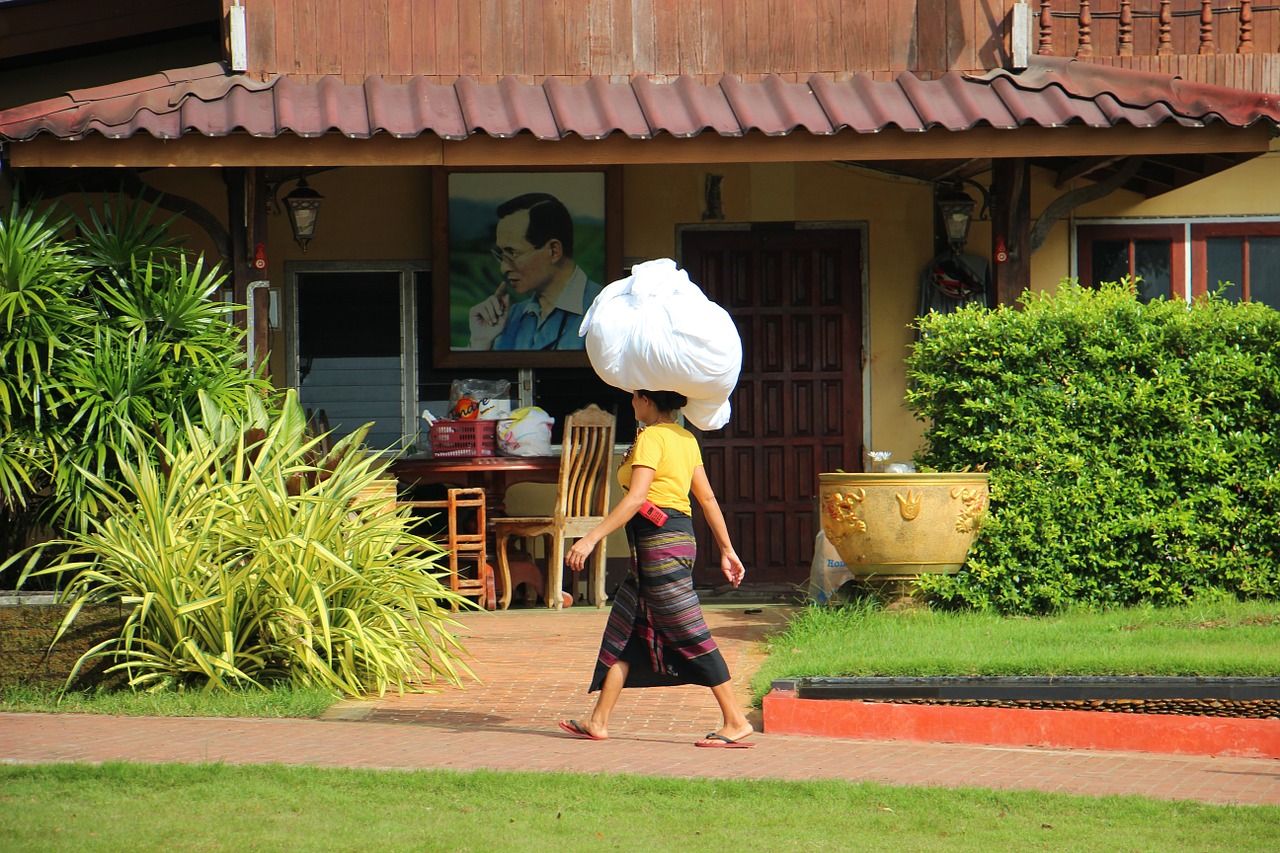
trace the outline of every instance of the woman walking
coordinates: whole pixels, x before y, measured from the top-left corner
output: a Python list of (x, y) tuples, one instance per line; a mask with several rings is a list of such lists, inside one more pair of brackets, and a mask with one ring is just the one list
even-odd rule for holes
[(692, 684), (709, 687), (723, 715), (722, 728), (695, 742), (696, 747), (745, 748), (753, 729), (735, 701), (728, 668), (706, 625), (691, 580), (696, 547), (692, 524), (690, 494), (697, 499), (720, 550), (722, 572), (736, 588), (746, 572), (730, 540), (725, 520), (705, 472), (695, 436), (675, 422), (675, 414), (688, 400), (674, 391), (634, 391), (631, 405), (642, 428), (617, 474), (626, 494), (604, 520), (569, 549), (565, 564), (579, 572), (600, 540), (625, 525), (632, 554), (632, 568), (614, 598), (589, 692), (601, 693), (589, 719), (561, 721), (559, 726), (570, 735), (595, 740), (608, 739), (608, 720), (623, 688)]

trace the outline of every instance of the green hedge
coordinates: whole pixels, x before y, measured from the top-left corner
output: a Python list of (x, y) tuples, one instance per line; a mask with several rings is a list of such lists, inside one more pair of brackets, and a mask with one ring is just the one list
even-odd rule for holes
[(1028, 294), (1018, 310), (968, 308), (949, 315), (933, 314), (919, 320), (920, 339), (908, 361), (908, 406), (928, 425), (918, 465), (938, 470), (981, 468), (991, 471), (991, 516), (962, 574), (928, 580), (923, 590), (937, 601), (1021, 613), (1047, 612), (1075, 602), (1094, 606), (1183, 603), (1200, 590), (1218, 590), (1245, 597), (1276, 597), (1280, 590), (1280, 449), (1276, 437), (1280, 405), (1280, 313), (1258, 303), (1233, 304), (1217, 296), (1188, 305), (1162, 300), (1141, 304), (1126, 283), (1089, 291), (1066, 281), (1056, 294)]

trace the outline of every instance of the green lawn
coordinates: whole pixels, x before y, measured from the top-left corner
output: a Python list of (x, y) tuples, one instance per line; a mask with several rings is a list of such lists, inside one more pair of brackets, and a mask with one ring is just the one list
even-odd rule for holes
[(796, 677), (912, 676), (1012, 676), (1280, 676), (1280, 603), (1209, 599), (1178, 608), (1134, 607), (1099, 613), (1081, 610), (1040, 618), (1011, 618), (985, 613), (946, 613), (923, 609), (890, 611), (859, 605), (836, 608), (809, 607), (799, 612), (787, 631), (769, 639), (769, 658), (751, 681), (757, 700), (768, 692), (772, 680)]
[(179, 716), (277, 718), (317, 718), (340, 699), (337, 694), (320, 688), (297, 688), (281, 687), (273, 690), (217, 691), (178, 691), (134, 692), (128, 690), (60, 692), (56, 689), (25, 686), (11, 686), (0, 689), (0, 711), (90, 713), (124, 716)]
[(1035, 850), (1069, 851), (1271, 850), (1280, 824), (1280, 807), (1228, 807), (1124, 797), (1092, 798), (1033, 792), (901, 788), (830, 781), (805, 783), (666, 779), (605, 775), (372, 771), (304, 768), (112, 764), (0, 767), (0, 848), (9, 851), (242, 851), (259, 850), (554, 851), (603, 850), (691, 851), (818, 850), (954, 851)]

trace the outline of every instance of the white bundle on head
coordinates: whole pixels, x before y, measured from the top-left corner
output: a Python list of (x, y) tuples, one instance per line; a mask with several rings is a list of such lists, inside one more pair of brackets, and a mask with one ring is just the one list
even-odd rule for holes
[(726, 310), (709, 299), (670, 258), (636, 264), (631, 276), (611, 283), (597, 297), (582, 320), (579, 334), (586, 337), (586, 349), (593, 368), (606, 383), (627, 390), (667, 390), (685, 395), (689, 401), (682, 411), (687, 420), (701, 430), (721, 429), (730, 419), (729, 397), (737, 383), (742, 363), (742, 345), (737, 329)]

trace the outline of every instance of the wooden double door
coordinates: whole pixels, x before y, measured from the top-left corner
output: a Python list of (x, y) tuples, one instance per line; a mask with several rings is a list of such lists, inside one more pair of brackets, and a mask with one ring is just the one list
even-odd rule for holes
[[(863, 423), (862, 232), (855, 228), (757, 228), (750, 230), (691, 230), (682, 234), (681, 265), (709, 297), (727, 309), (741, 334), (744, 357), (740, 380), (732, 399), (732, 419), (724, 429), (700, 434), (706, 470), (724, 511), (735, 546), (748, 569), (747, 582), (804, 584), (808, 577), (816, 536), (815, 511), (819, 471), (861, 470)], [(700, 514), (695, 511), (699, 558), (694, 580), (697, 585), (722, 585), (718, 551)]]

